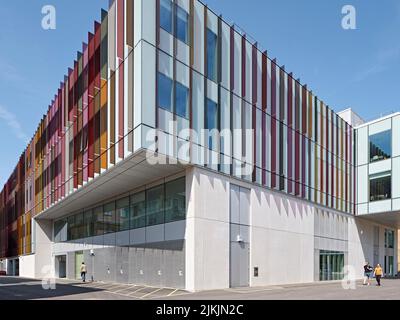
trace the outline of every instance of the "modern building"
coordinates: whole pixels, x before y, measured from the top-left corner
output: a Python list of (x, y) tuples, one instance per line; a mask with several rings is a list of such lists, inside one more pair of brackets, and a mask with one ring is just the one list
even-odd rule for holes
[(243, 286), (259, 286), (343, 279), (346, 273), (355, 278), (362, 278), (364, 261), (384, 264), (386, 274), (397, 274), (400, 189), (394, 182), (400, 173), (399, 148), (396, 142), (400, 137), (400, 115), (395, 115), (366, 124), (350, 110), (337, 114), (304, 85), (234, 25), (228, 23), (198, 0), (114, 0), (95, 26), (60, 87), (1, 194), (0, 207), (0, 256), (7, 273), (36, 278), (56, 277), (79, 278), (79, 265), (84, 261), (88, 268), (88, 276), (96, 280), (134, 283), (186, 289), (192, 291)]

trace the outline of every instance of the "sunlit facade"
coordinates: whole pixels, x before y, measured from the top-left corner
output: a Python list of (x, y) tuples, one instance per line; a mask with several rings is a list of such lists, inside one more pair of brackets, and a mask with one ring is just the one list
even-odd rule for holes
[(354, 266), (356, 275), (361, 277), (364, 260), (397, 265), (397, 246), (397, 225), (385, 220), (358, 217), (367, 202), (394, 197), (396, 190), (387, 191), (388, 175), (379, 177), (370, 184), (375, 193), (365, 199), (359, 180), (367, 160), (378, 165), (391, 157), (393, 150), (387, 150), (387, 131), (370, 136), (372, 158), (359, 162), (365, 151), (360, 149), (361, 142), (362, 122), (351, 110), (338, 115), (304, 85), (242, 32), (197, 0), (114, 0), (101, 16), (65, 77), (31, 141), (0, 196), (0, 256), (4, 258), (0, 267), (12, 274), (36, 278), (47, 276), (79, 278), (79, 265), (84, 261), (88, 267), (88, 276), (96, 280), (131, 283), (196, 290), (335, 280), (343, 279), (345, 265)]

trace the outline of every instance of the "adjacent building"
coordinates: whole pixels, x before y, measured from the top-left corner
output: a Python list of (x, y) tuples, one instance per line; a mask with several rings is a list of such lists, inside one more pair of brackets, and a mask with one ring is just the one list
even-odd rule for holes
[(397, 274), (398, 253), (397, 236), (400, 191), (394, 182), (400, 171), (396, 158), (400, 153), (395, 143), (400, 133), (400, 115), (395, 115), (366, 124), (349, 109), (338, 115), (318, 97), (234, 25), (229, 24), (198, 0), (114, 0), (94, 27), (64, 79), (17, 166), (0, 195), (0, 267), (12, 274), (36, 278), (56, 277), (79, 278), (79, 265), (84, 261), (88, 268), (88, 277), (96, 280), (142, 284), (185, 289), (193, 291), (243, 286), (256, 286), (344, 279), (347, 270), (352, 277), (362, 278), (364, 261), (383, 264), (387, 275)]

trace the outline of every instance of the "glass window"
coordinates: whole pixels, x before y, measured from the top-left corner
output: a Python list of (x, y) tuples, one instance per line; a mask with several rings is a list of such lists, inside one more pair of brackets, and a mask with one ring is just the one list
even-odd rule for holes
[(104, 233), (104, 222), (103, 209), (100, 205), (100, 207), (95, 208), (93, 212), (94, 226), (94, 235), (96, 236), (103, 235)]
[(146, 219), (147, 217), (146, 225), (150, 226), (154, 225), (163, 224), (164, 222), (164, 185), (162, 185), (157, 187), (150, 189), (146, 191)]
[(75, 240), (76, 238), (75, 220), (75, 216), (71, 216), (67, 218), (67, 239), (68, 241)]
[(67, 226), (67, 222), (64, 218), (63, 220), (59, 220), (54, 223), (54, 242), (56, 242), (57, 243), (66, 241), (67, 239), (65, 236), (65, 231)]
[(94, 227), (93, 214), (92, 210), (91, 210), (84, 212), (84, 236), (85, 238), (92, 237), (94, 234)]
[(117, 221), (117, 229), (118, 231), (122, 231), (129, 230), (130, 226), (130, 216), (129, 201), (129, 197), (126, 198), (122, 199), (121, 199), (116, 202), (116, 207), (117, 213), (116, 211)]
[(391, 146), (392, 140), (391, 135), (391, 130), (387, 130), (387, 131), (376, 134), (369, 137), (370, 151), (370, 162), (374, 162), (384, 160), (391, 158)]
[(82, 239), (85, 237), (84, 226), (84, 214), (82, 213), (80, 213), (75, 216), (75, 223), (76, 229), (75, 234), (76, 238), (74, 239)]
[[(218, 129), (218, 104), (213, 101), (209, 99), (207, 99), (206, 120), (206, 128), (210, 131), (214, 129)], [(211, 132), (209, 132), (209, 149), (213, 149), (213, 138), (211, 134)]]
[(116, 217), (115, 206), (115, 202), (111, 202), (111, 203), (105, 205), (104, 208), (104, 229), (105, 234), (109, 233), (113, 233), (117, 231), (116, 228)]
[(146, 226), (146, 208), (145, 193), (144, 191), (142, 192), (134, 195), (130, 197), (131, 207), (131, 227), (132, 229), (136, 229), (141, 228)]
[(172, 2), (169, 0), (161, 0), (160, 3), (160, 27), (166, 31), (172, 34), (172, 7)]
[(178, 82), (176, 82), (175, 102), (175, 106), (176, 110), (175, 113), (179, 116), (188, 119), (189, 117), (188, 111), (189, 93), (189, 89), (185, 86), (181, 84)]
[(184, 220), (186, 216), (186, 208), (185, 185), (185, 178), (181, 178), (181, 179), (170, 182), (166, 184), (165, 189), (166, 187), (165, 196), (165, 223), (182, 220)]
[(390, 199), (391, 197), (391, 178), (390, 174), (385, 176), (377, 177), (370, 178), (370, 202), (385, 200)]
[(176, 38), (187, 44), (189, 43), (189, 23), (188, 25), (189, 18), (189, 14), (183, 9), (179, 6), (177, 6), (176, 17)]
[(394, 247), (394, 231), (390, 230), (385, 230), (385, 248), (393, 249)]
[(173, 103), (172, 99), (173, 95), (172, 89), (173, 91), (173, 80), (161, 73), (158, 73), (158, 105), (159, 107), (168, 111), (173, 112)]
[(321, 250), (320, 253), (320, 281), (324, 281), (341, 280), (344, 278), (344, 252), (327, 251)]
[(216, 82), (217, 82), (217, 72), (218, 68), (217, 63), (217, 50), (218, 40), (217, 42), (218, 37), (217, 36), (214, 32), (207, 28), (207, 77), (212, 80)]

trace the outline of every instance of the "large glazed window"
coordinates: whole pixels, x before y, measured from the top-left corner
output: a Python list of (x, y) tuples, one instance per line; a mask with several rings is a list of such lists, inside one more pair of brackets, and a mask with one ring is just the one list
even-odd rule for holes
[(217, 82), (217, 72), (218, 68), (217, 63), (217, 41), (218, 37), (217, 36), (214, 32), (207, 28), (207, 77), (212, 80), (216, 82)]
[(372, 135), (369, 138), (370, 150), (370, 163), (374, 162), (384, 160), (391, 158), (392, 149), (391, 145), (392, 137), (391, 129), (386, 131), (382, 132)]
[(218, 104), (213, 101), (209, 99), (207, 99), (206, 120), (206, 127), (209, 131), (209, 138), (208, 145), (209, 149), (214, 149), (217, 140), (213, 138), (212, 131), (216, 129), (218, 129)]
[(339, 280), (343, 279), (344, 275), (344, 252), (326, 251), (320, 251), (320, 281), (326, 281)]
[(129, 201), (129, 197), (118, 200), (116, 203), (116, 209), (117, 227), (117, 231), (122, 231), (129, 230), (130, 228), (130, 216)]
[(188, 23), (189, 19), (189, 15), (185, 10), (178, 6), (177, 5), (176, 18), (176, 37), (181, 41), (187, 44), (189, 44), (189, 25)]
[(170, 112), (173, 112), (173, 103), (172, 99), (173, 95), (173, 80), (161, 73), (158, 73), (158, 106), (161, 108), (166, 110)]
[(106, 204), (104, 207), (104, 221), (105, 233), (112, 233), (117, 231), (116, 228), (116, 219), (115, 206), (115, 202), (111, 202), (113, 203)]
[(394, 231), (386, 229), (385, 232), (385, 248), (393, 249), (394, 247), (395, 240), (395, 236)]
[(391, 176), (392, 175), (388, 174), (387, 175), (375, 177), (370, 177), (370, 202), (372, 202), (390, 199), (391, 197)]
[(84, 213), (84, 236), (85, 238), (92, 237), (94, 234), (94, 222), (92, 209)]
[(147, 226), (162, 224), (164, 223), (164, 185), (163, 185), (147, 190), (146, 194), (147, 214), (146, 216), (147, 220)]
[(75, 233), (75, 240), (77, 239), (81, 239), (85, 238), (84, 221), (84, 214), (82, 213), (80, 213), (75, 216), (75, 220), (76, 230), (74, 233)]
[(166, 184), (165, 215), (166, 223), (171, 222), (177, 221), (185, 219), (186, 213), (185, 178), (182, 178), (168, 183)]
[(179, 116), (188, 119), (189, 117), (188, 111), (189, 93), (189, 89), (183, 85), (178, 82), (176, 82), (175, 93), (175, 109), (176, 107), (175, 113)]
[(54, 242), (61, 242), (70, 241), (81, 239), (129, 230), (141, 228), (184, 220), (186, 216), (185, 177), (162, 184), (147, 190), (111, 202), (103, 206), (99, 206), (93, 209), (89, 209), (59, 220), (54, 222)]
[(160, 27), (166, 31), (172, 34), (172, 23), (173, 17), (172, 2), (169, 0), (161, 0), (160, 3)]
[(141, 228), (146, 226), (146, 208), (145, 193), (144, 191), (139, 193), (132, 196), (131, 196), (130, 200), (131, 206), (131, 228), (136, 229)]
[(77, 239), (75, 237), (76, 228), (75, 223), (75, 216), (71, 216), (67, 218), (67, 227), (68, 225), (67, 240), (69, 241)]
[(100, 205), (100, 207), (95, 208), (93, 212), (94, 226), (94, 234), (95, 236), (99, 236), (104, 234), (104, 222), (103, 209)]

